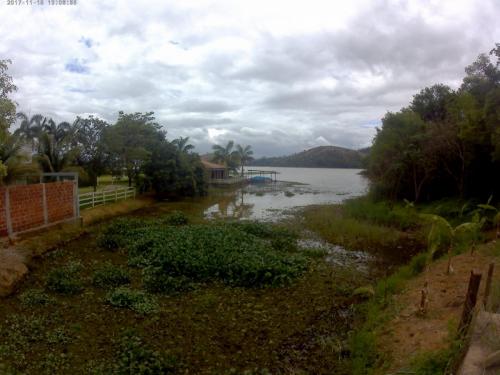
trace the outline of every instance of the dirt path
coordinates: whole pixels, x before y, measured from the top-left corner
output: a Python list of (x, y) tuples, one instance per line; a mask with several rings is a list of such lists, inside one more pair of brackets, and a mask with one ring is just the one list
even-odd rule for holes
[[(485, 281), (488, 267), (491, 262), (496, 263), (495, 279), (500, 281), (500, 244), (493, 241), (480, 247), (473, 255), (469, 253), (455, 256), (452, 261), (454, 272), (450, 275), (446, 274), (447, 264), (447, 259), (442, 259), (432, 263), (424, 273), (408, 282), (405, 291), (394, 298), (399, 311), (398, 315), (387, 324), (385, 330), (381, 333), (379, 342), (382, 352), (392, 359), (390, 368), (382, 373), (391, 374), (408, 367), (415, 355), (423, 352), (437, 350), (447, 347), (450, 322), (457, 324), (460, 319), (471, 270), (482, 273)], [(428, 312), (425, 317), (418, 313), (418, 306), (422, 289), (426, 280), (428, 283), (429, 297)], [(482, 301), (485, 282), (483, 281), (480, 287), (480, 301)]]

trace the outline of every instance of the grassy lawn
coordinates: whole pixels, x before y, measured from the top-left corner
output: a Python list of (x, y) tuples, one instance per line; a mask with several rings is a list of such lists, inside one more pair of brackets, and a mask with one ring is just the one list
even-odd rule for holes
[[(127, 179), (122, 177), (123, 178), (118, 179), (114, 178), (110, 175), (103, 175), (98, 178), (98, 182), (97, 191), (101, 190), (110, 185), (117, 185), (121, 187), (128, 187), (128, 181)], [(88, 192), (93, 192), (93, 187), (91, 186), (87, 186), (85, 187), (80, 187), (79, 190), (79, 194), (90, 193)]]
[(35, 261), (31, 272), (16, 294), (2, 301), (0, 312), (0, 372), (36, 374), (69, 373), (81, 374), (226, 373), (266, 374), (286, 371), (294, 373), (350, 373), (346, 344), (352, 321), (353, 288), (367, 283), (367, 279), (351, 269), (331, 267), (318, 252), (300, 253), (295, 246), (295, 237), (285, 229), (266, 224), (241, 227), (218, 223), (207, 224), (198, 218), (195, 224), (182, 225), (186, 216), (175, 214), (161, 215), (151, 222), (147, 217), (115, 220), (107, 229), (96, 229)]

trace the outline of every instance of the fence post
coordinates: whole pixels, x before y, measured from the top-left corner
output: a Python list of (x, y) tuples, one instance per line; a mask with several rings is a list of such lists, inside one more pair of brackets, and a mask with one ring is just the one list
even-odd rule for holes
[(43, 212), (44, 220), (44, 224), (47, 225), (48, 223), (48, 211), (46, 193), (46, 184), (44, 183), (42, 183), (42, 193), (43, 191), (42, 200)]
[(468, 287), (465, 299), (464, 307), (461, 319), (458, 330), (459, 334), (464, 334), (467, 330), (472, 318), (473, 311), (477, 301), (477, 297), (482, 275), (480, 274), (475, 274), (472, 270), (471, 272)]
[(92, 207), (95, 207), (95, 196), (96, 192), (92, 192)]
[(117, 189), (115, 189), (115, 202), (118, 200)]
[(490, 263), (488, 271), (485, 289), (484, 297), (483, 301), (483, 305), (486, 311), (487, 311), (489, 295), (490, 293), (492, 280), (494, 269), (495, 264), (494, 263)]
[(7, 185), (5, 188), (5, 206), (6, 218), (6, 222), (8, 235), (10, 238), (13, 234), (13, 231), (11, 218), (10, 205), (10, 197), (9, 188)]

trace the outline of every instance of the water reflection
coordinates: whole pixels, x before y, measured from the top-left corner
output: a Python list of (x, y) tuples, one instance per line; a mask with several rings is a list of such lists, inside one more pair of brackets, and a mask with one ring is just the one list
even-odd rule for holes
[(215, 204), (206, 209), (205, 216), (211, 218), (250, 219), (272, 221), (280, 220), (285, 217), (298, 207), (316, 204), (338, 203), (347, 198), (361, 195), (366, 192), (367, 184), (366, 180), (359, 174), (360, 170), (346, 169), (287, 168), (274, 168), (280, 173), (278, 177), (279, 181), (275, 183), (251, 184), (237, 189), (221, 191)]

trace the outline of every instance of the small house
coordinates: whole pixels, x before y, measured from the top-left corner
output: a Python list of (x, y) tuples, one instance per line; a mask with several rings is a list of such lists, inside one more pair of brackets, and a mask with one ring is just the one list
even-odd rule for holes
[(206, 170), (207, 170), (210, 180), (225, 180), (227, 177), (227, 170), (225, 166), (220, 164), (218, 164), (211, 162), (202, 159), (201, 161)]

